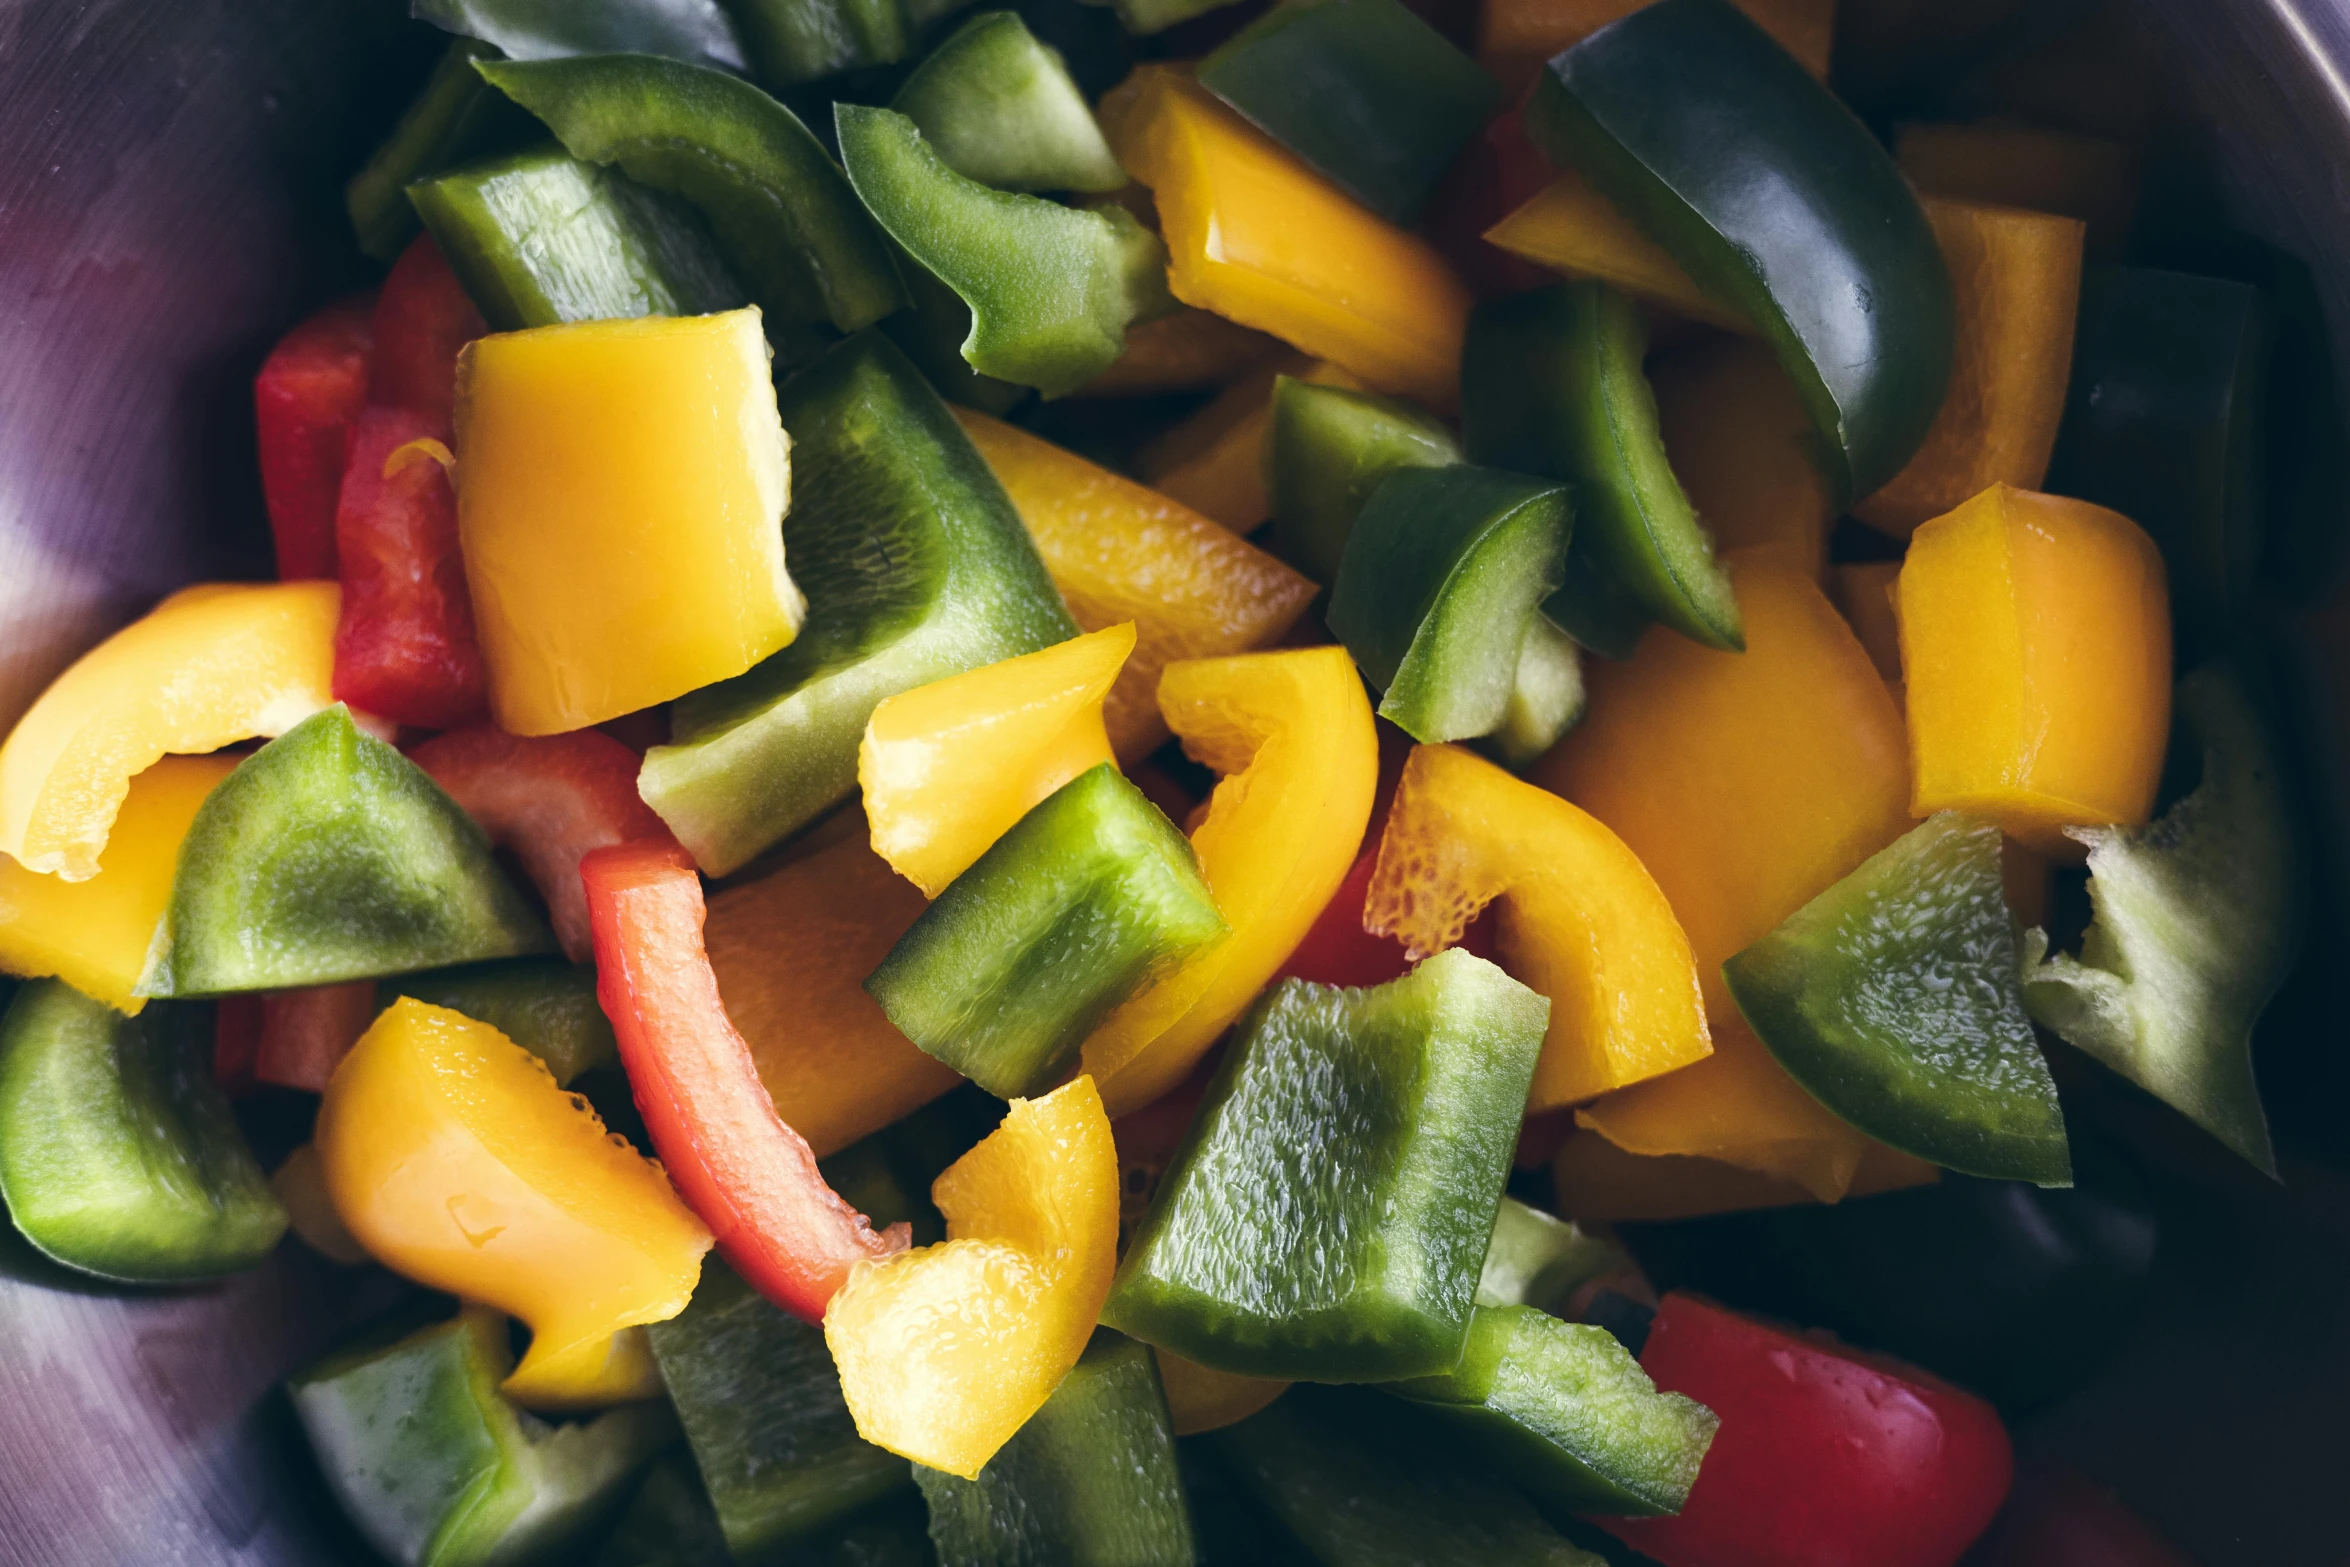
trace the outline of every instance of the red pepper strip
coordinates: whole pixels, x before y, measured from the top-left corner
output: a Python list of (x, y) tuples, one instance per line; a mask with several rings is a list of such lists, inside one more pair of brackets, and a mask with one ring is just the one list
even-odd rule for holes
[(280, 579), (331, 579), (336, 576), (336, 508), (352, 423), (366, 400), (372, 372), (374, 296), (360, 295), (331, 304), (288, 333), (274, 348), (255, 379), (254, 392), (260, 470)]
[(429, 236), (420, 234), (399, 257), (380, 291), (374, 319), (375, 358), (371, 402), (418, 410), (434, 417), (440, 438), (446, 441), (453, 418), (456, 361), (460, 348), (489, 329)]
[(535, 738), (515, 737), (487, 724), (439, 735), (408, 753), (499, 845), (511, 848), (545, 900), (564, 951), (576, 964), (591, 961), (594, 940), (578, 866), (592, 850), (639, 840), (670, 840), (669, 829), (637, 793), (640, 756), (616, 739), (592, 729)]
[(1482, 297), (1499, 297), (1555, 282), (1557, 276), (1485, 242), (1482, 234), (1545, 188), (1556, 175), (1524, 132), (1517, 108), (1503, 111), (1465, 148), (1432, 199), (1423, 226), (1430, 239)]
[(1966, 1560), (1968, 1567), (2189, 1567), (2188, 1559), (2156, 1535), (2114, 1497), (2068, 1465), (2044, 1464), (2027, 1468), (1989, 1534)]
[(233, 1098), (251, 1092), (257, 1085), (256, 1068), (262, 1021), (261, 997), (257, 994), (240, 994), (223, 997), (216, 1007), (213, 1064), (214, 1081)]
[(909, 1245), (910, 1229), (902, 1222), (881, 1233), (828, 1186), (805, 1139), (783, 1122), (760, 1081), (751, 1051), (725, 1012), (703, 941), (705, 898), (690, 856), (674, 843), (653, 841), (596, 850), (580, 865), (593, 927), (599, 1001), (614, 1026), (624, 1068), (656, 1152), (683, 1200), (709, 1227), (728, 1262), (771, 1302), (809, 1322), (817, 1322), (855, 1263), (900, 1252)]
[(2008, 1435), (1992, 1406), (1904, 1363), (1851, 1350), (1825, 1337), (1791, 1333), (1681, 1293), (1665, 1297), (1640, 1359), (1660, 1389), (1682, 1392), (1713, 1409), (1722, 1422), (1682, 1513), (1672, 1518), (1592, 1520), (1667, 1567), (1953, 1567), (1996, 1515), (2013, 1479), (2013, 1455)]
[(361, 412), (354, 427), (336, 518), (343, 600), (336, 636), (333, 694), (352, 706), (414, 726), (443, 729), (479, 720), (487, 714), (487, 683), (460, 552), (455, 500), (448, 475), (439, 462), (419, 451), (407, 452), (387, 475), (387, 460), (414, 441), (446, 439), (446, 429), (431, 413), (373, 405)]
[(260, 1026), (253, 1071), (257, 1081), (322, 1094), (331, 1075), (376, 1016), (376, 984), (372, 979), (352, 982), (268, 992), (260, 996)]

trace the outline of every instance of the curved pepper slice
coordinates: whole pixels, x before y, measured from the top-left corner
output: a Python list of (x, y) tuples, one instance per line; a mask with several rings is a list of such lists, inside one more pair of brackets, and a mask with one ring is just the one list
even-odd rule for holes
[(1129, 178), (1116, 161), (1085, 98), (1057, 51), (1039, 41), (1016, 11), (986, 11), (961, 24), (909, 74), (888, 105), (913, 120), (942, 162), (958, 173), (996, 189), (1043, 192), (1068, 191), (1106, 193), (1125, 187)]
[(1150, 487), (1211, 518), (1235, 534), (1249, 535), (1273, 515), (1268, 466), (1273, 394), (1278, 379), (1285, 374), (1313, 385), (1363, 390), (1361, 382), (1333, 364), (1313, 360), (1278, 344), (1269, 361), (1222, 391), (1193, 414), (1160, 432), (1135, 451), (1136, 475)]
[(946, 1242), (857, 1267), (825, 1315), (825, 1333), (860, 1434), (881, 1447), (962, 1479), (972, 1479), (1051, 1394), (1090, 1341), (1116, 1265), (1118, 1176), (1111, 1129), (1092, 1079), (1083, 1075), (1039, 1100), (1014, 1100), (1002, 1125), (940, 1176), (931, 1193), (948, 1224)]
[(616, 1029), (621, 1057), (656, 1151), (687, 1202), (709, 1225), (726, 1259), (768, 1299), (808, 1321), (818, 1320), (855, 1263), (903, 1251), (909, 1234), (901, 1224), (880, 1235), (826, 1185), (805, 1139), (783, 1122), (760, 1084), (751, 1050), (728, 1019), (703, 943), (704, 903), (700, 881), (683, 849), (650, 841), (594, 851), (581, 864), (594, 929), (600, 998)]
[(1454, 746), (1422, 746), (1407, 761), (1381, 843), (1362, 919), (1366, 931), (1399, 937), (1417, 955), (1452, 947), (1486, 903), (1502, 899), (1499, 948), (1506, 968), (1552, 1001), (1547, 1032), (1527, 1108), (1530, 1113), (1559, 1108), (1700, 1061), (1712, 1052), (1696, 959), (1664, 892), (1623, 840), (1586, 812)]
[(374, 298), (365, 294), (327, 306), (277, 342), (255, 379), (254, 396), (259, 467), (281, 581), (335, 578), (335, 516), (351, 426), (365, 402), (372, 374)]
[(1443, 467), (1463, 460), (1459, 442), (1447, 428), (1417, 408), (1397, 400), (1284, 375), (1275, 376), (1262, 454), (1274, 546), (1284, 557), (1325, 583), (1335, 579), (1350, 530), (1382, 479), (1404, 467)]
[(1292, 953), (1349, 872), (1370, 816), (1377, 778), (1377, 741), (1369, 705), (1352, 660), (1342, 648), (1323, 647), (1170, 664), (1159, 688), (1160, 707), (1192, 756), (1221, 774), (1205, 820), (1192, 835), (1193, 848), (1230, 934), (1198, 958), (1119, 1007), (1083, 1045), (1083, 1068), (1103, 1084), (1102, 1099), (1121, 1115), (1161, 1096), (1183, 1079)]

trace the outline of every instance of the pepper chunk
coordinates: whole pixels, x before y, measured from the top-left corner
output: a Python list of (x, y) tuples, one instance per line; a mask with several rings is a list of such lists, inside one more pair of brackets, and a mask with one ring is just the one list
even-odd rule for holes
[(316, 1093), (323, 1092), (335, 1068), (365, 1032), (378, 1012), (376, 983), (372, 979), (259, 993), (260, 1020), (251, 1073), (256, 1081)]
[(1519, 271), (1527, 261), (1570, 278), (1601, 281), (1673, 316), (1743, 334), (1754, 333), (1754, 325), (1734, 304), (1711, 296), (1670, 253), (1574, 169), (1562, 169), (1486, 230), (1481, 238), (1517, 260)]
[(1312, 384), (1362, 390), (1362, 383), (1333, 364), (1313, 361), (1285, 346), (1279, 346), (1266, 364), (1226, 388), (1201, 409), (1145, 442), (1134, 455), (1136, 473), (1150, 486), (1209, 517), (1236, 534), (1249, 535), (1272, 515), (1268, 466), (1272, 396), (1276, 380), (1284, 373)]
[(457, 1012), (496, 1029), (545, 1063), (558, 1086), (568, 1086), (583, 1073), (618, 1062), (614, 1029), (597, 1004), (595, 971), (551, 957), (486, 963), (405, 976), (377, 986), (376, 1011), (404, 995)]
[(963, 23), (915, 67), (890, 101), (890, 107), (910, 118), (945, 165), (972, 180), (1002, 190), (1111, 192), (1128, 184), (1079, 86), (1056, 51), (1039, 41), (1016, 11), (987, 11)]
[(1818, 573), (1825, 568), (1829, 532), (1836, 513), (1810, 421), (1795, 388), (1766, 345), (1745, 337), (1719, 337), (1660, 354), (1648, 365), (1667, 461), (1719, 553), (1767, 545), (1787, 550), (1789, 559)]
[(1334, 581), (1352, 527), (1382, 480), (1403, 467), (1443, 467), (1463, 460), (1460, 445), (1449, 430), (1422, 411), (1396, 400), (1278, 374), (1274, 380), (1264, 452), (1274, 549), (1320, 581)]
[(254, 397), (259, 465), (280, 580), (332, 579), (336, 576), (335, 517), (351, 426), (365, 402), (372, 373), (374, 299), (365, 295), (339, 301), (308, 319), (279, 341), (255, 378)]

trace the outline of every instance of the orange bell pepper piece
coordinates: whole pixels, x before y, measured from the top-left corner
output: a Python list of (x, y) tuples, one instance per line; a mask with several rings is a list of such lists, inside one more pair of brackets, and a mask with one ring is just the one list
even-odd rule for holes
[(1769, 348), (1754, 338), (1712, 338), (1659, 356), (1649, 367), (1670, 467), (1714, 540), (1717, 553), (1760, 547), (1784, 548), (1788, 559), (1818, 574), (1826, 567), (1828, 535), (1838, 506), (1813, 454), (1818, 438), (1795, 388)]
[(2140, 186), (2139, 153), (2129, 142), (2012, 124), (1917, 123), (1901, 127), (1895, 142), (1896, 161), (1921, 192), (1972, 202), (2050, 213), (2082, 220), (2087, 225), (2087, 250), (2092, 259), (2114, 256), (2124, 247), (2135, 221)]
[(1366, 931), (1400, 937), (1416, 956), (1451, 947), (1488, 902), (1501, 900), (1499, 946), (1503, 967), (1551, 1000), (1549, 1026), (1528, 1099), (1529, 1114), (1566, 1106), (1701, 1061), (1712, 1049), (1692, 948), (1662, 890), (1616, 834), (1579, 808), (1456, 746), (1418, 746), (1407, 761), (1386, 825), (1362, 920)]
[(1575, 278), (1596, 278), (1682, 317), (1746, 334), (1753, 329), (1741, 314), (1711, 299), (1666, 251), (1573, 170), (1561, 171), (1551, 184), (1484, 233), (1486, 242), (1542, 267)]
[(1105, 705), (1105, 722), (1120, 760), (1137, 762), (1169, 737), (1154, 694), (1169, 661), (1245, 652), (1278, 641), (1304, 612), (1317, 590), (1308, 578), (1186, 507), (1034, 436), (971, 410), (956, 408), (956, 416), (1010, 497), (1076, 622), (1089, 631), (1133, 621), (1137, 644)]
[[(1641, 8), (1648, 0), (1488, 0), (1479, 8), (1476, 55), (1513, 99), (1529, 85), (1546, 61), (1592, 32)], [(1827, 76), (1834, 32), (1835, 0), (1734, 0), (1735, 4), (1822, 79)]]
[(1119, 161), (1153, 192), (1170, 258), (1169, 285), (1177, 299), (1270, 334), (1317, 358), (1336, 363), (1377, 391), (1412, 396), (1442, 409), (1457, 406), (1459, 362), (1472, 295), (1431, 245), (1373, 215), (1172, 66), (1144, 65), (1103, 99), (1099, 115)]
[(1112, 366), (1070, 395), (1083, 398), (1142, 396), (1220, 386), (1242, 377), (1283, 350), (1279, 341), (1203, 310), (1187, 308), (1127, 327), (1124, 352)]
[(1174, 1434), (1180, 1438), (1238, 1423), (1267, 1407), (1292, 1385), (1286, 1381), (1245, 1376), (1201, 1365), (1158, 1347), (1155, 1356)]
[(1917, 816), (1955, 809), (1996, 818), (2009, 835), (2049, 855), (2078, 860), (2082, 851), (2061, 830), (2067, 826), (2139, 825), (2149, 819), (2169, 730), (2172, 654), (2165, 568), (2156, 544), (2128, 518), (2085, 502), (1998, 486), (1916, 530), (1897, 585), (1915, 784), (1911, 807)]
[[(1802, 1186), (1714, 1160), (1685, 1155), (1644, 1156), (1627, 1153), (1597, 1133), (1585, 1131), (1567, 1138), (1551, 1161), (1559, 1214), (1583, 1222), (1656, 1222), (1809, 1203), (1818, 1200)], [(1939, 1168), (1874, 1142), (1863, 1153), (1845, 1197), (1854, 1198), (1938, 1181)]]
[(1896, 562), (1841, 563), (1832, 570), (1830, 588), (1832, 597), (1881, 676), (1899, 697), (1902, 687), (1898, 624), (1893, 602), (1893, 590), (1901, 566)]
[(1091, 1079), (1081, 1076), (1038, 1100), (1014, 1100), (1001, 1126), (938, 1177), (931, 1196), (945, 1218), (948, 1240), (885, 1260), (859, 1263), (831, 1302), (823, 1323), (846, 1401), (863, 1439), (927, 1466), (971, 1479), (1052, 1393), (1089, 1341), (1113, 1278), (1117, 1243), (1117, 1161), (1108, 1120)]
[(1204, 407), (1147, 443), (1136, 455), (1136, 467), (1149, 486), (1215, 520), (1237, 534), (1249, 533), (1271, 518), (1267, 468), (1272, 398), (1277, 374), (1288, 374), (1315, 384), (1362, 390), (1362, 384), (1337, 367), (1285, 351), (1274, 363), (1224, 391)]
[(1204, 876), (1230, 931), (1220, 942), (1113, 1011), (1083, 1045), (1083, 1063), (1115, 1116), (1148, 1104), (1178, 1084), (1287, 960), (1346, 877), (1367, 828), (1377, 782), (1377, 738), (1369, 702), (1351, 657), (1337, 645), (1172, 664), (1157, 692), (1161, 711), (1192, 757), (1220, 774), (1205, 818), (1190, 837)]

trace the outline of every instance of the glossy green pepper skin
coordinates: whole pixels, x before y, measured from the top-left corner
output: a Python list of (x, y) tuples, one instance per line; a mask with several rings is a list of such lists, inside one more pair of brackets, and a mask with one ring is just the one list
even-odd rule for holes
[(1261, 999), (1243, 1021), (1128, 1250), (1102, 1315), (1105, 1324), (1206, 1365), (1250, 1375), (1308, 1381), (1376, 1381), (1437, 1374), (1458, 1363), (1550, 1004), (1490, 964), (1456, 947), (1382, 987), (1350, 991), (1290, 979)]
[(1017, 12), (990, 11), (968, 19), (911, 72), (888, 106), (912, 119), (940, 160), (961, 175), (997, 189), (1034, 192), (1065, 191), (1109, 193), (1128, 183), (1088, 104), (1058, 53), (1037, 39)]
[(595, 970), (553, 957), (502, 961), (408, 975), (382, 982), (378, 988), (379, 1008), (404, 995), (451, 1009), (494, 1027), (544, 1061), (559, 1085), (566, 1085), (585, 1072), (618, 1064), (617, 1044), (612, 1027), (597, 1000)]
[(39, 1251), (70, 1268), (123, 1282), (162, 1283), (217, 1277), (255, 1265), (274, 1248), (288, 1222), (211, 1075), (208, 1031), (198, 1026), (205, 1009), (157, 1005), (129, 1018), (53, 979), (27, 982), (0, 1013), (0, 1192), (17, 1227)]
[(1268, 486), (1272, 512), (1269, 536), (1276, 554), (1325, 584), (1335, 578), (1353, 525), (1381, 481), (1401, 467), (1442, 467), (1462, 461), (1461, 445), (1442, 423), (1408, 403), (1375, 394), (1308, 382), (1283, 375), (1275, 378), (1266, 448)]
[(474, 60), (499, 57), (495, 47), (470, 38), (453, 38), (420, 92), (390, 134), (345, 186), (345, 205), (362, 252), (389, 265), (417, 231), (418, 217), (405, 190), (416, 179), (526, 139), (538, 129), (529, 117), (484, 81), (472, 67)]
[(638, 54), (737, 71), (744, 67), (744, 51), (728, 11), (715, 0), (628, 0), (624, 3), (583, 5), (574, 0), (410, 0), (410, 15), (444, 30), (484, 41), (515, 60), (538, 60), (587, 55)]
[(1871, 493), (1898, 474), (1923, 442), (1942, 405), (1954, 357), (1954, 305), (1946, 264), (1916, 197), (1883, 145), (1807, 69), (1728, 0), (1661, 0), (1589, 35), (1549, 61), (1524, 111), (1527, 133), (1554, 163), (1572, 166), (1676, 259), (1707, 294), (1754, 323), (1792, 377), (1825, 444), (1832, 478), (1846, 500)]
[(1061, 642), (1079, 634), (1009, 499), (934, 390), (885, 337), (866, 332), (837, 346), (778, 390), (782, 421), (793, 437), (794, 503), (786, 527), (792, 574), (810, 599), (810, 613), (794, 643), (746, 674), (687, 696), (673, 706), (673, 743), (648, 752), (639, 789), (708, 873), (726, 875), (854, 791), (858, 743), (873, 709), (888, 697), (937, 679)]
[(339, 983), (550, 950), (552, 935), (495, 861), (483, 831), (429, 777), (391, 746), (360, 733), (339, 703), (303, 721), (241, 763), (205, 800), (182, 843), (171, 896), (139, 993), (188, 997)]

